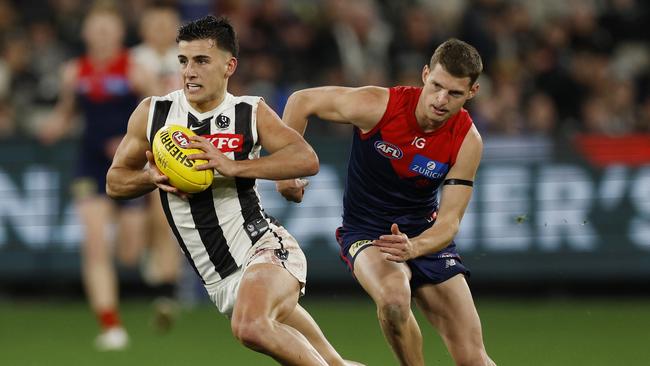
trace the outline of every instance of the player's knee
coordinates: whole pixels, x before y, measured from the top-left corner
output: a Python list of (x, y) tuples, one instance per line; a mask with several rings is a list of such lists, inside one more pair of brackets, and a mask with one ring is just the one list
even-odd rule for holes
[(139, 263), (139, 259), (140, 259), (139, 253), (136, 252), (131, 250), (131, 251), (126, 250), (124, 251), (118, 251), (117, 253), (117, 257), (120, 263), (128, 267), (134, 267)]
[(241, 318), (237, 320), (233, 319), (231, 326), (233, 334), (237, 340), (245, 346), (254, 350), (263, 350), (265, 337), (268, 337), (270, 333), (270, 323), (267, 319), (255, 318)]
[(409, 316), (411, 303), (410, 302), (410, 295), (407, 291), (399, 290), (391, 291), (390, 289), (383, 292), (377, 302), (378, 311), (381, 319), (396, 327), (406, 322)]

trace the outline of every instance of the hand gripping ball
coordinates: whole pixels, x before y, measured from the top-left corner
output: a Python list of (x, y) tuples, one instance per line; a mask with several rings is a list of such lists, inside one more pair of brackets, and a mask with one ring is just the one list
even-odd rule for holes
[(168, 177), (171, 185), (184, 192), (191, 193), (197, 193), (203, 191), (212, 185), (213, 177), (213, 169), (199, 170), (194, 169), (197, 166), (207, 162), (204, 160), (191, 160), (187, 158), (188, 155), (202, 153), (202, 150), (187, 148), (190, 142), (190, 136), (196, 135), (191, 130), (182, 126), (174, 125), (168, 125), (161, 128), (155, 135), (152, 144), (152, 150), (156, 164), (160, 171)]

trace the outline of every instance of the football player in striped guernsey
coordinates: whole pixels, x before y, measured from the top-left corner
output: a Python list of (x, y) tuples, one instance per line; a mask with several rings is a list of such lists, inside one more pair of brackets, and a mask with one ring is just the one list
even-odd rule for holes
[[(450, 39), (436, 49), (429, 63), (422, 70), (423, 87), (323, 87), (297, 91), (289, 99), (282, 119), (301, 134), (305, 131), (308, 116), (315, 115), (322, 119), (355, 126), (345, 189), (343, 223), (336, 233), (341, 249), (341, 256), (358, 281), (375, 302), (381, 327), (401, 365), (424, 365), (421, 332), (411, 309), (412, 298), (440, 334), (457, 365), (487, 366), (494, 365), (484, 347), (480, 321), (465, 279), (469, 272), (462, 262), (453, 240), (471, 196), (473, 183), (482, 153), (482, 140), (463, 104), (479, 91), (477, 79), (482, 70), (482, 61), (475, 48), (457, 39)], [(301, 180), (278, 181), (278, 189), (288, 200), (301, 201), (303, 191)]]
[[(238, 47), (234, 30), (226, 19), (208, 16), (181, 26), (177, 37), (183, 88), (161, 97), (146, 98), (135, 110), (130, 118), (127, 133), (120, 145), (107, 176), (107, 193), (117, 199), (133, 198), (158, 188), (168, 221), (186, 257), (202, 281), (210, 297), (222, 313), (230, 317), (234, 336), (247, 347), (266, 354), (285, 365), (359, 365), (342, 359), (329, 343), (312, 318), (298, 303), (306, 282), (306, 260), (296, 240), (275, 220), (262, 210), (254, 179), (278, 180), (314, 175), (320, 169), (315, 153), (300, 135), (286, 125), (260, 97), (233, 95), (227, 92), (228, 79), (236, 71)], [(202, 149), (204, 153), (188, 156), (193, 159), (203, 159), (209, 161), (196, 169), (214, 169), (215, 176), (211, 188), (189, 196), (169, 184), (168, 179), (156, 167), (150, 150), (152, 138), (161, 127), (174, 124), (186, 126), (196, 133), (189, 147)], [(261, 147), (270, 154), (260, 158)]]

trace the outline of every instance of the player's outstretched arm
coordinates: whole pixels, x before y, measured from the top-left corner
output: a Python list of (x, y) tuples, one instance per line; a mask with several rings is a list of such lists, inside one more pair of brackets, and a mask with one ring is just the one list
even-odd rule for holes
[(207, 169), (215, 169), (224, 176), (277, 180), (315, 175), (319, 170), (318, 160), (314, 151), (297, 132), (284, 125), (276, 113), (265, 103), (260, 101), (257, 108), (257, 129), (260, 145), (271, 154), (257, 159), (236, 161), (229, 159), (206, 139), (199, 136), (192, 136), (189, 148), (203, 149), (203, 153), (189, 155), (188, 159), (201, 159), (209, 161), (195, 168), (200, 170)]
[[(147, 120), (150, 104), (150, 98), (146, 98), (138, 106), (132, 114), (129, 120), (127, 132), (117, 150), (107, 176), (106, 193), (114, 199), (127, 199), (136, 197), (149, 192), (158, 187), (171, 193), (178, 193), (176, 189), (168, 184), (168, 178), (161, 173), (155, 166), (150, 149), (150, 145), (146, 137)], [(150, 165), (144, 169), (148, 161)]]
[[(370, 86), (355, 88), (332, 86), (316, 88), (306, 89), (295, 92), (289, 98), (285, 107), (282, 119), (284, 123), (302, 135), (305, 131), (309, 116), (316, 116), (321, 119), (337, 123), (343, 123), (352, 124), (366, 132), (370, 130), (378, 123), (385, 112), (390, 92), (385, 88)], [(277, 182), (276, 188), (287, 200), (301, 203), (307, 181), (291, 179)]]
[[(463, 216), (472, 194), (472, 187), (465, 184), (452, 184), (443, 186), (441, 202), (434, 225), (418, 236), (411, 238), (401, 232), (397, 224), (392, 224), (390, 234), (382, 235), (372, 243), (387, 255), (386, 259), (391, 261), (400, 262), (440, 251), (449, 244), (457, 233)], [(446, 179), (465, 183), (474, 181), (482, 153), (482, 142), (477, 129), (473, 125), (465, 138), (457, 156), (456, 162), (449, 172)]]
[(369, 131), (379, 122), (385, 111), (389, 97), (389, 92), (386, 88), (371, 86), (355, 88), (332, 86), (326, 86), (301, 90), (293, 93), (287, 101), (282, 119), (286, 124), (301, 134), (305, 132), (308, 117), (316, 116), (321, 119), (337, 123), (346, 123), (355, 125), (363, 131)]

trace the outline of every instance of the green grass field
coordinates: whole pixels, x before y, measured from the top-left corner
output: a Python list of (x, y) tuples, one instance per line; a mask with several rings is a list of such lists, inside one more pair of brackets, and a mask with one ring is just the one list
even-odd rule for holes
[[(127, 351), (119, 353), (100, 353), (91, 348), (96, 329), (95, 320), (82, 302), (0, 302), (0, 366), (115, 365), (276, 365), (273, 361), (246, 349), (234, 341), (230, 334), (227, 320), (206, 303), (182, 312), (174, 329), (169, 334), (156, 334), (149, 326), (151, 308), (147, 302), (135, 301), (122, 304), (123, 318), (130, 331), (132, 343)], [(482, 318), (487, 349), (498, 365), (553, 366), (568, 365), (603, 366), (650, 365), (650, 299), (631, 300), (505, 300), (478, 299), (477, 305)], [(311, 298), (303, 304), (313, 315), (336, 348), (346, 357), (373, 365), (397, 365), (377, 326), (373, 304), (364, 299), (334, 300)], [(426, 365), (453, 365), (436, 332), (418, 314), (424, 336)]]

